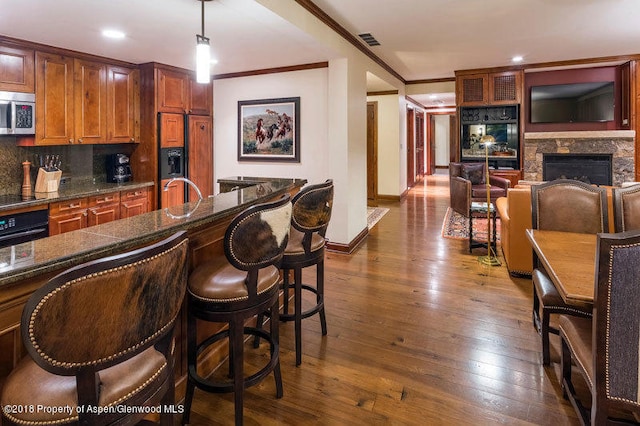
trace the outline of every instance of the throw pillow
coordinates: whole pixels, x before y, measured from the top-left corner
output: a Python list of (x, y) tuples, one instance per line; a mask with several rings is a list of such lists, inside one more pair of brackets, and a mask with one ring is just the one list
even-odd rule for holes
[(465, 164), (463, 166), (462, 177), (466, 179), (471, 181), (472, 185), (485, 184), (484, 164)]

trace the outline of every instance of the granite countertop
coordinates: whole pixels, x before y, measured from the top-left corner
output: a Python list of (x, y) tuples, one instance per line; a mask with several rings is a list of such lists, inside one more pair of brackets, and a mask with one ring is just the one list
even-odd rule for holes
[(243, 186), (252, 185), (256, 185), (261, 183), (270, 182), (290, 182), (296, 179), (284, 178), (270, 178), (258, 177), (236, 176), (227, 177), (218, 179), (217, 183), (242, 184)]
[(50, 203), (114, 192), (142, 188), (155, 185), (151, 180), (150, 182), (126, 182), (119, 184), (113, 183), (99, 182), (95, 183), (91, 182), (70, 182), (60, 186), (58, 192), (44, 193), (36, 193), (36, 195), (26, 200), (22, 199), (19, 195), (10, 195), (0, 196), (0, 212), (26, 207), (45, 205)]
[[(88, 261), (120, 252), (164, 238), (178, 231), (193, 229), (212, 223), (223, 217), (240, 212), (249, 206), (285, 193), (294, 188), (304, 186), (306, 179), (278, 179), (260, 178), (260, 184), (206, 198), (202, 200), (115, 221), (0, 249), (0, 287), (21, 280), (26, 279), (76, 265)], [(120, 185), (125, 190), (133, 186)], [(83, 196), (76, 193), (74, 197)]]

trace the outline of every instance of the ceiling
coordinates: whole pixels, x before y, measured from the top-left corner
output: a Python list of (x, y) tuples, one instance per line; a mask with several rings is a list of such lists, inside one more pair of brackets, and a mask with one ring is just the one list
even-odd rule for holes
[[(368, 48), (407, 81), (454, 77), (454, 70), (507, 66), (514, 55), (521, 55), (525, 64), (633, 54), (640, 53), (640, 1), (636, 0), (381, 0), (312, 0), (316, 5), (352, 34), (371, 33), (381, 44)], [(24, 0), (0, 11), (0, 34), (135, 63), (154, 61), (189, 69), (195, 69), (195, 34), (201, 33), (201, 2), (194, 0)], [(295, 0), (214, 0), (205, 3), (205, 35), (211, 39), (212, 54), (219, 62), (211, 68), (214, 75), (318, 62), (336, 58), (338, 54), (264, 6), (276, 1), (287, 1), (293, 4)], [(453, 93), (423, 93), (410, 96), (424, 105), (454, 104)], [(119, 29), (127, 34), (123, 40), (107, 40), (99, 33), (106, 28)], [(383, 81), (370, 74), (369, 91), (386, 86)]]

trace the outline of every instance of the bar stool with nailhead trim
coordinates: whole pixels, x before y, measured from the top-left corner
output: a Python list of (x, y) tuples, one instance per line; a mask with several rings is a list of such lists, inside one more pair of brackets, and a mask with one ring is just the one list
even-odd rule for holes
[[(325, 235), (331, 217), (334, 191), (333, 181), (329, 179), (323, 183), (306, 186), (292, 198), (293, 209), (292, 213), (291, 234), (281, 264), (284, 294), (283, 311), (279, 317), (281, 321), (294, 321), (296, 356), (296, 366), (300, 365), (302, 358), (302, 320), (319, 313), (322, 335), (327, 334), (324, 298), (324, 264), (326, 240)], [(316, 281), (315, 286), (302, 283), (302, 270), (307, 267), (316, 265)], [(289, 312), (289, 274), (292, 269), (294, 277), (294, 312)], [(303, 311), (302, 295), (304, 290), (316, 297), (312, 306)], [(258, 327), (262, 321), (262, 316), (258, 315)], [(256, 337), (254, 345), (259, 341)]]
[[(22, 410), (3, 410), (2, 425), (135, 425), (146, 416), (144, 408), (171, 407), (175, 401), (173, 334), (175, 324), (183, 303), (187, 280), (188, 239), (185, 232), (179, 232), (165, 240), (137, 250), (96, 260), (71, 268), (56, 276), (32, 294), (23, 310), (21, 326), (23, 342), (29, 354), (22, 359), (5, 381), (1, 399), (3, 407), (22, 407)], [(160, 419), (162, 425), (173, 426), (175, 414), (163, 409)], [(141, 410), (121, 410), (117, 407), (139, 407)], [(68, 406), (65, 410), (49, 410)]]
[[(225, 256), (200, 265), (193, 270), (188, 280), (187, 313), (187, 355), (188, 377), (183, 424), (188, 424), (195, 387), (208, 392), (220, 393), (233, 392), (235, 404), (235, 424), (240, 425), (243, 421), (243, 394), (244, 388), (257, 384), (273, 371), (275, 378), (277, 399), (283, 394), (279, 360), (278, 311), (280, 275), (278, 267), (288, 241), (292, 210), (289, 194), (276, 201), (254, 206), (247, 209), (234, 218), (225, 232), (224, 245)], [(198, 374), (197, 364), (199, 355), (213, 344), (227, 338), (229, 345), (229, 371), (232, 381), (215, 381)], [(270, 361), (258, 371), (248, 377), (244, 376), (244, 338), (248, 334), (265, 339), (270, 345)], [(228, 327), (198, 343), (197, 338), (196, 320), (225, 323)], [(270, 333), (251, 327), (246, 327), (245, 322), (259, 313), (271, 311)]]

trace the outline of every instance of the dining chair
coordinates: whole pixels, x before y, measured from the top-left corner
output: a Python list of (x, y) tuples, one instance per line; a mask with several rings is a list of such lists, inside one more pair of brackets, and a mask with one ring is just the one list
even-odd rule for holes
[(96, 260), (74, 267), (54, 277), (30, 296), (23, 311), (21, 320), (22, 340), (28, 352), (5, 380), (0, 400), (3, 407), (23, 407), (23, 410), (3, 410), (2, 425), (63, 425), (67, 424), (98, 425), (135, 425), (158, 406), (164, 407), (160, 415), (161, 425), (174, 425), (173, 407), (175, 399), (173, 330), (184, 300), (187, 278), (187, 234), (181, 231), (155, 244), (125, 253)]
[[(607, 193), (605, 188), (594, 186), (577, 180), (559, 179), (531, 187), (532, 207), (532, 227), (535, 229), (594, 234), (608, 231), (608, 216)], [(551, 314), (567, 314), (587, 318), (591, 317), (592, 305), (589, 303), (572, 305), (566, 304), (544, 269), (540, 267), (537, 257), (534, 252), (534, 269), (532, 274), (533, 288), (533, 303), (532, 316), (534, 326), (541, 336), (542, 344), (543, 365), (550, 365), (550, 354), (549, 333), (558, 334), (558, 328), (550, 326)]]
[[(622, 233), (598, 235), (597, 243), (593, 319), (561, 315), (559, 321), (561, 344), (561, 364), (563, 396), (569, 399), (579, 415), (582, 424), (602, 425), (624, 420), (637, 424), (640, 414), (639, 382), (640, 372), (640, 309), (640, 270), (637, 266), (640, 262), (640, 230)], [(575, 369), (580, 373), (591, 395), (590, 410), (579, 398), (573, 378)]]
[(640, 184), (613, 188), (612, 192), (613, 200), (614, 228), (615, 232), (621, 232), (640, 229)]

